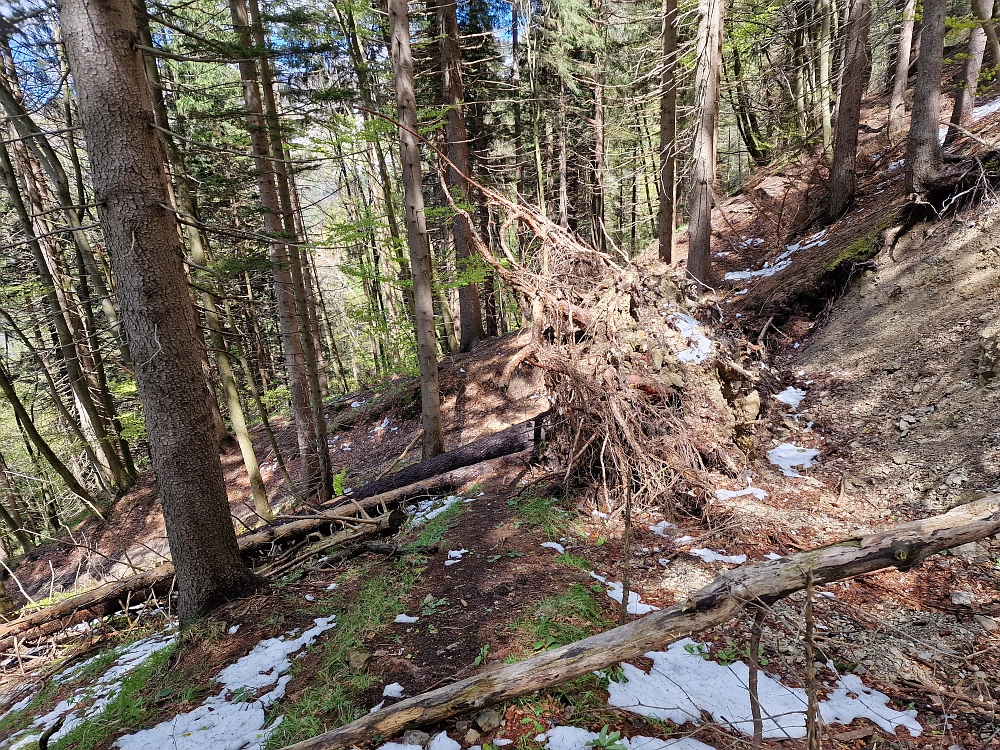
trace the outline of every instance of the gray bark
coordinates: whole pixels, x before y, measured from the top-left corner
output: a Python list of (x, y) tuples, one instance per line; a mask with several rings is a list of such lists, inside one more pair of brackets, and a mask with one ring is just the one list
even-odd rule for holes
[(658, 224), (659, 260), (669, 264), (676, 262), (675, 253), (676, 175), (677, 56), (678, 52), (677, 27), (677, 0), (663, 0), (663, 52), (660, 101), (660, 127), (659, 150), (660, 154)]
[(922, 21), (921, 50), (918, 62), (910, 129), (907, 141), (906, 162), (906, 192), (923, 193), (931, 186), (940, 169), (942, 161), (942, 151), (939, 139), (939, 127), (941, 116), (941, 85), (947, 0), (924, 0)]
[(904, 0), (900, 25), (900, 31), (892, 95), (890, 100), (887, 131), (890, 141), (895, 142), (904, 132), (905, 96), (909, 75), (911, 50), (913, 38), (915, 15), (916, 0)]

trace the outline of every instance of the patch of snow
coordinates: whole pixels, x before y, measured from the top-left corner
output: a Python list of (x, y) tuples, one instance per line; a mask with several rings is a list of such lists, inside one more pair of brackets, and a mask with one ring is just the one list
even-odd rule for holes
[(381, 431), (388, 427), (389, 423), (389, 418), (386, 416), (380, 425), (376, 426), (375, 431)]
[(167, 747), (177, 750), (198, 750), (209, 747), (237, 749), (265, 743), (270, 733), (279, 722), (280, 718), (265, 729), (266, 709), (284, 696), (286, 687), (292, 676), (285, 673), (291, 668), (291, 655), (312, 644), (320, 634), (334, 626), (335, 616), (314, 619), (314, 626), (295, 638), (283, 636), (262, 640), (245, 656), (221, 671), (215, 678), (223, 686), (219, 693), (208, 698), (198, 707), (148, 729), (121, 738), (112, 746), (124, 750), (150, 750)]
[(513, 744), (513, 740), (505, 738), (499, 738), (501, 739), (496, 739), (491, 743), (495, 746), (504, 746), (508, 745)]
[[(671, 645), (666, 652), (650, 652), (645, 655), (654, 661), (649, 675), (628, 663), (620, 665), (627, 681), (609, 683), (609, 704), (644, 716), (683, 724), (689, 721), (698, 725), (702, 720), (702, 711), (708, 712), (720, 723), (748, 735), (754, 734), (749, 695), (749, 668), (743, 661), (727, 666), (702, 658), (694, 641), (685, 639)], [(906, 727), (912, 736), (919, 736), (922, 730), (915, 710), (898, 711), (888, 706), (888, 697), (864, 685), (856, 675), (845, 675), (838, 682), (830, 696), (820, 702), (821, 715), (829, 723), (849, 723), (856, 718), (868, 718), (890, 733), (898, 726)], [(758, 675), (758, 691), (763, 717), (763, 737), (768, 738), (799, 738), (805, 735), (806, 690), (799, 688), (789, 688), (773, 677), (763, 673)]]
[(757, 278), (763, 278), (773, 276), (791, 265), (791, 255), (800, 250), (826, 245), (829, 241), (822, 238), (826, 230), (821, 230), (806, 239), (786, 246), (786, 250), (773, 260), (765, 263), (762, 268), (755, 270), (736, 271), (725, 274), (722, 280), (733, 281), (739, 281)]
[(366, 402), (362, 400), (363, 401), (358, 401), (352, 402), (351, 407), (352, 408), (359, 408), (365, 404)]
[(789, 406), (794, 410), (798, 407), (807, 394), (807, 391), (790, 386), (780, 393), (773, 396), (774, 399)]
[[(61, 717), (65, 717), (63, 726), (49, 738), (54, 743), (82, 724), (90, 717), (97, 716), (119, 695), (123, 678), (140, 666), (155, 653), (171, 645), (176, 639), (176, 633), (170, 632), (139, 641), (122, 650), (113, 664), (96, 682), (77, 688), (69, 698), (62, 701), (48, 713), (35, 719), (29, 728), (8, 739), (19, 739), (8, 746), (8, 750), (16, 750), (37, 741), (37, 732), (44, 732), (53, 726)], [(90, 659), (62, 673), (73, 675), (95, 659)], [(92, 699), (93, 703), (84, 710), (73, 713), (76, 706), (86, 699)]]
[(540, 546), (544, 548), (549, 548), (554, 550), (558, 553), (561, 554), (565, 553), (565, 548), (561, 544), (554, 542), (543, 542)]
[(453, 505), (462, 501), (462, 498), (455, 496), (449, 496), (445, 498), (437, 497), (422, 501), (405, 509), (413, 515), (409, 523), (411, 528), (434, 519)]
[(385, 686), (383, 692), (383, 697), (399, 698), (403, 698), (404, 689), (402, 685), (398, 683), (392, 683)]
[(774, 552), (767, 552), (764, 557), (768, 560), (777, 560), (782, 559), (783, 556)]
[[(426, 750), (460, 750), (461, 746), (458, 742), (448, 737), (447, 733), (443, 731), (431, 738), (427, 745)], [(504, 744), (510, 744), (511, 741), (496, 740), (493, 744), (497, 746)]]
[[(643, 615), (653, 611), (658, 611), (660, 608), (650, 604), (642, 603), (640, 595), (636, 592), (630, 590), (627, 606), (627, 614)], [(609, 597), (620, 604), (623, 600), (624, 592), (623, 584), (619, 582), (608, 582), (606, 578), (591, 571), (590, 576), (604, 584), (607, 588), (606, 592)]]
[(1000, 111), (1000, 97), (990, 102), (974, 108), (973, 113), (973, 121), (978, 120)]
[(705, 360), (711, 352), (712, 341), (701, 332), (700, 324), (692, 317), (686, 314), (680, 313), (672, 316), (671, 321), (675, 327), (688, 341), (689, 347), (678, 353), (678, 359), (687, 363), (699, 364)]
[(369, 710), (369, 715), (378, 711), (384, 706), (385, 702), (385, 700), (383, 700), (374, 706)]
[(305, 601), (314, 602), (316, 597), (310, 594), (307, 594), (303, 597), (307, 600)]
[(336, 583), (331, 583), (327, 588), (328, 592), (330, 590), (334, 590), (338, 588), (338, 584)]
[(745, 489), (737, 491), (733, 491), (721, 489), (715, 491), (718, 499), (724, 501), (745, 496), (753, 496), (760, 500), (765, 499), (769, 494), (763, 489), (751, 486)]
[(240, 623), (235, 625), (231, 626), (227, 631), (228, 634), (232, 635), (237, 633), (240, 627)]
[(423, 750), (422, 746), (413, 744), (407, 744), (391, 742), (380, 746), (375, 750)]
[(721, 562), (731, 564), (742, 564), (746, 562), (747, 558), (746, 554), (734, 555), (729, 555), (721, 554), (705, 548), (695, 548), (690, 550), (690, 553), (706, 562)]
[(403, 613), (396, 616), (394, 622), (397, 623), (411, 624), (419, 621), (419, 617), (415, 616), (410, 616), (404, 613)]
[(809, 468), (817, 463), (816, 459), (819, 454), (819, 450), (805, 448), (786, 442), (768, 451), (767, 456), (770, 463), (780, 468), (783, 475), (790, 477), (803, 477), (794, 467)]
[(670, 538), (668, 534), (666, 533), (667, 529), (677, 529), (676, 525), (663, 520), (654, 525), (648, 526), (648, 529), (654, 534), (663, 538)]
[[(545, 742), (545, 750), (590, 750), (594, 745), (587, 745), (598, 739), (599, 734), (579, 727), (557, 726), (535, 737), (535, 742)], [(632, 738), (622, 738), (618, 741), (629, 750), (715, 750), (710, 746), (692, 738), (661, 739), (642, 736), (637, 736)]]
[(737, 247), (740, 249), (746, 249), (758, 247), (764, 244), (764, 240), (761, 238), (752, 238), (739, 243)]
[(12, 705), (2, 714), (0, 714), (0, 722), (9, 715), (22, 710), (28, 706), (36, 695), (35, 691), (29, 691), (26, 696)]
[(694, 540), (696, 537), (685, 535), (674, 540), (675, 544), (683, 544)]

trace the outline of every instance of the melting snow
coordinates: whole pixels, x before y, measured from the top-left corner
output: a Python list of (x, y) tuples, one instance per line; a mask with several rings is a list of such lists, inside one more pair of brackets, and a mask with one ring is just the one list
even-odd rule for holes
[[(460, 750), (461, 746), (458, 742), (448, 737), (447, 733), (443, 731), (431, 738), (427, 746), (427, 750)], [(496, 740), (493, 744), (497, 746), (504, 744), (510, 744), (511, 741)]]
[(383, 692), (383, 697), (399, 698), (403, 698), (404, 689), (402, 685), (398, 683), (392, 683), (385, 686)]
[(973, 113), (973, 120), (978, 120), (1000, 111), (1000, 97), (990, 102), (974, 108)]
[(744, 554), (730, 556), (729, 555), (721, 554), (705, 548), (694, 548), (690, 550), (690, 554), (698, 557), (706, 562), (720, 562), (739, 565), (745, 563), (748, 557)]
[(464, 555), (470, 551), (466, 549), (459, 550), (453, 550), (448, 552), (448, 558), (445, 562), (445, 566), (448, 566), (456, 564), (462, 560)]
[(410, 616), (404, 613), (396, 616), (394, 622), (399, 623), (410, 624), (418, 622), (419, 617), (415, 616)]
[(666, 533), (667, 529), (676, 529), (677, 526), (664, 520), (648, 527), (651, 532), (658, 536), (665, 538), (670, 538), (668, 534)]
[[(726, 666), (703, 658), (692, 640), (686, 639), (671, 645), (666, 652), (652, 652), (645, 654), (655, 662), (648, 675), (626, 662), (621, 665), (626, 682), (609, 684), (609, 704), (648, 717), (682, 723), (701, 723), (703, 709), (719, 722), (748, 735), (754, 734), (748, 689), (750, 668), (742, 661)], [(915, 710), (898, 711), (888, 706), (888, 697), (864, 685), (856, 675), (844, 675), (838, 682), (829, 696), (820, 702), (821, 715), (826, 723), (849, 723), (856, 718), (867, 718), (892, 735), (896, 726), (904, 726), (913, 737), (922, 732)], [(800, 688), (789, 688), (773, 677), (763, 673), (758, 676), (758, 690), (763, 716), (763, 737), (768, 738), (798, 738), (805, 735), (806, 691)]]
[(751, 486), (745, 489), (737, 491), (733, 491), (721, 489), (715, 491), (718, 499), (724, 501), (739, 497), (748, 496), (752, 495), (761, 501), (769, 495), (765, 490)]
[(764, 240), (761, 238), (753, 238), (742, 242), (738, 244), (737, 248), (744, 249), (753, 248), (758, 247), (764, 244)]
[[(650, 604), (642, 603), (640, 595), (634, 591), (630, 591), (627, 607), (627, 613), (632, 614), (643, 615), (653, 611), (659, 610), (660, 608)], [(591, 571), (590, 576), (604, 584), (608, 587), (606, 591), (607, 595), (613, 600), (619, 603), (623, 601), (624, 588), (622, 583), (618, 582), (608, 582), (606, 578)]]
[(167, 747), (177, 750), (198, 750), (208, 747), (234, 749), (263, 744), (280, 719), (265, 729), (267, 708), (283, 697), (291, 675), (284, 674), (291, 668), (290, 655), (313, 643), (320, 634), (334, 626), (335, 616), (314, 619), (314, 626), (295, 638), (280, 637), (260, 641), (251, 652), (220, 672), (215, 679), (222, 684), (222, 690), (204, 701), (198, 708), (135, 734), (120, 738), (113, 746), (122, 750), (156, 750)]
[[(175, 633), (166, 633), (161, 635), (138, 641), (122, 651), (112, 666), (95, 682), (79, 688), (67, 699), (62, 701), (48, 713), (34, 720), (30, 726), (31, 734), (19, 733), (10, 739), (21, 738), (8, 746), (8, 750), (15, 750), (33, 743), (37, 738), (36, 732), (43, 732), (52, 727), (61, 717), (65, 717), (63, 727), (51, 736), (50, 742), (54, 743), (85, 722), (87, 718), (97, 716), (119, 695), (123, 678), (133, 671), (154, 654), (172, 644), (176, 639)], [(71, 676), (96, 659), (101, 655), (63, 671), (59, 677)], [(72, 713), (76, 705), (89, 698), (93, 700), (93, 704), (81, 711)]]
[(790, 386), (780, 393), (773, 396), (774, 399), (787, 405), (794, 409), (796, 409), (807, 394), (807, 391)]
[(794, 467), (800, 466), (807, 468), (815, 465), (819, 450), (805, 448), (786, 442), (768, 451), (767, 456), (770, 463), (779, 467), (784, 475), (790, 477), (803, 477)]
[[(588, 744), (599, 738), (598, 734), (579, 727), (559, 726), (535, 737), (536, 742), (546, 742), (546, 750), (592, 750)], [(640, 736), (630, 738), (622, 738), (618, 741), (630, 750), (714, 750), (712, 747), (692, 738), (663, 739)]]
[(689, 315), (680, 313), (673, 316), (671, 321), (680, 333), (688, 340), (689, 346), (677, 355), (682, 362), (699, 364), (707, 358), (711, 351), (711, 340), (701, 332), (699, 323)]
[(783, 556), (774, 552), (767, 552), (764, 557), (768, 560), (777, 560), (782, 559)]
[(414, 527), (431, 520), (435, 518), (456, 503), (462, 502), (462, 498), (455, 496), (449, 496), (446, 498), (432, 498), (428, 500), (421, 501), (415, 505), (407, 507), (407, 512), (414, 514), (410, 522), (410, 526)]
[(544, 548), (549, 548), (554, 550), (558, 553), (561, 554), (565, 553), (565, 548), (561, 544), (554, 542), (543, 542), (540, 546)]
[(766, 262), (761, 269), (730, 272), (724, 275), (723, 279), (727, 281), (739, 281), (757, 278), (770, 277), (790, 266), (792, 261), (790, 256), (799, 250), (822, 246), (829, 242), (822, 238), (826, 230), (821, 230), (806, 239), (786, 246), (786, 250), (772, 261)]

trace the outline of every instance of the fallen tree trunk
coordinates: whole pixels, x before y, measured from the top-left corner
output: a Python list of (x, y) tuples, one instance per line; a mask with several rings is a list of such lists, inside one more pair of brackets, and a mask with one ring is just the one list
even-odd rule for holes
[(347, 747), (376, 737), (390, 738), (407, 729), (440, 721), (477, 708), (564, 683), (568, 680), (663, 647), (677, 640), (729, 621), (752, 603), (770, 604), (806, 587), (808, 582), (823, 584), (896, 566), (904, 570), (932, 554), (1000, 532), (1000, 495), (994, 495), (930, 518), (902, 524), (879, 533), (850, 539), (832, 545), (756, 565), (727, 570), (712, 583), (680, 603), (620, 627), (513, 664), (490, 669), (472, 677), (402, 701), (317, 737), (288, 746), (285, 750), (331, 750)]
[[(156, 568), (119, 581), (115, 581), (71, 597), (0, 626), (0, 650), (12, 645), (15, 638), (22, 640), (49, 635), (85, 619), (106, 615), (120, 608), (118, 602), (131, 593), (149, 589), (166, 588), (174, 573), (173, 564), (167, 563)], [(464, 484), (495, 474), (511, 457), (504, 456), (468, 466), (359, 501), (338, 498), (342, 504), (318, 514), (284, 524), (272, 526), (237, 539), (243, 555), (254, 553), (276, 542), (283, 542), (312, 533), (358, 512), (359, 508), (367, 512), (384, 505), (389, 506), (410, 497), (449, 491)], [(389, 529), (389, 514), (384, 514), (374, 525), (380, 530)], [(352, 535), (345, 535), (341, 541), (347, 541)]]
[[(512, 426), (500, 432), (480, 438), (459, 448), (415, 464), (367, 484), (353, 493), (352, 498), (358, 500), (376, 496), (458, 469), (525, 450), (533, 446), (536, 423), (543, 418), (539, 416)], [(342, 498), (329, 501), (324, 505), (342, 502)]]

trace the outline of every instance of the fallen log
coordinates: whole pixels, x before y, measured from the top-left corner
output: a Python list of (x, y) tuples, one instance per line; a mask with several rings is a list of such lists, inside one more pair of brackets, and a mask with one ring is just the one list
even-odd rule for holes
[(931, 555), (1000, 532), (1000, 495), (994, 495), (931, 518), (905, 523), (876, 534), (857, 537), (769, 562), (729, 570), (684, 601), (623, 626), (529, 658), (521, 662), (489, 669), (472, 677), (402, 701), (319, 736), (288, 746), (285, 750), (331, 750), (348, 747), (378, 736), (386, 740), (409, 728), (438, 722), (480, 707), (534, 692), (664, 647), (677, 640), (727, 622), (752, 603), (770, 604), (806, 587), (809, 581), (816, 585), (841, 580), (895, 566), (904, 570)]
[[(174, 573), (173, 564), (166, 563), (153, 569), (122, 580), (108, 583), (0, 625), (0, 650), (9, 647), (15, 641), (49, 635), (82, 620), (109, 614), (120, 608), (118, 602), (133, 592), (149, 589), (166, 590)], [(338, 498), (342, 504), (321, 513), (296, 521), (268, 527), (238, 539), (240, 550), (244, 555), (252, 554), (274, 543), (301, 537), (334, 523), (361, 509), (367, 512), (382, 506), (389, 506), (414, 496), (438, 494), (496, 473), (512, 457), (504, 456), (462, 468), (359, 501)], [(380, 531), (390, 528), (388, 513), (383, 519), (374, 524)]]
[[(357, 501), (389, 492), (461, 468), (522, 451), (533, 446), (536, 427), (544, 415), (539, 416), (515, 425), (495, 434), (485, 436), (463, 446), (430, 459), (422, 461), (369, 483), (353, 493), (352, 497)], [(325, 506), (342, 500), (338, 498), (326, 502)]]

